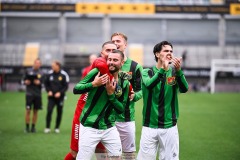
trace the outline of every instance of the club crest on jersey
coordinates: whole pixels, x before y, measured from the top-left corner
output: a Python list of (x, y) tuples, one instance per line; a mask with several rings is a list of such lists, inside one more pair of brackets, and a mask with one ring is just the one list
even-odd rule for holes
[(132, 72), (127, 72), (128, 76), (128, 80), (131, 80), (132, 78)]
[(59, 76), (58, 79), (60, 81), (62, 81), (62, 76)]
[(119, 73), (119, 77), (122, 79), (127, 80), (131, 80), (132, 78), (132, 73), (131, 71), (129, 75), (129, 72), (121, 71)]
[(167, 84), (171, 86), (175, 85), (176, 83), (175, 77), (167, 77)]
[(115, 95), (118, 99), (122, 94), (122, 89), (118, 84), (115, 89)]
[(37, 74), (37, 78), (40, 79), (41, 78), (41, 74)]

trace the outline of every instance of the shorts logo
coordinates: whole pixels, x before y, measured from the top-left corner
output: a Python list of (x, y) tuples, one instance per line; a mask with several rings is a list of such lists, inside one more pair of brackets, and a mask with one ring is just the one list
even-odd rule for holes
[(175, 85), (176, 83), (175, 77), (167, 77), (167, 84), (171, 86)]
[(173, 153), (173, 158), (177, 156), (177, 154), (175, 153)]

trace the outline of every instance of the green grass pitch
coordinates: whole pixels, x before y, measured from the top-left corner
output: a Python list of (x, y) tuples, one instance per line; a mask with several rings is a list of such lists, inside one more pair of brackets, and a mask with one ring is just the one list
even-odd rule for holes
[[(186, 94), (180, 94), (179, 98), (180, 108), (180, 116), (178, 124), (180, 139), (180, 160), (240, 160), (240, 129), (239, 125), (240, 119), (240, 93), (220, 93), (212, 95), (207, 93), (188, 93)], [(3, 93), (0, 93), (0, 160), (61, 160), (69, 150), (71, 123), (77, 100), (79, 96), (74, 95), (68, 91), (65, 103), (64, 110), (61, 126), (61, 133), (59, 134), (52, 133), (48, 134), (44, 134), (43, 131), (45, 126), (46, 106), (47, 102), (46, 93), (43, 94), (43, 101), (44, 109), (40, 111), (36, 128), (37, 128), (37, 133), (33, 134), (27, 134), (23, 132), (25, 127), (24, 117), (25, 111), (25, 94), (17, 92), (7, 92)], [(137, 151), (138, 151), (141, 132), (141, 122), (142, 116), (141, 112), (142, 108), (142, 99), (136, 105), (136, 137)], [(56, 110), (54, 110), (54, 114), (52, 116), (52, 131), (54, 126), (56, 115)]]

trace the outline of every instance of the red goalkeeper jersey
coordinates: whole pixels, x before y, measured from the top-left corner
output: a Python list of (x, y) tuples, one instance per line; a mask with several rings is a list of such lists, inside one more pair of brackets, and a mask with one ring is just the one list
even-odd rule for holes
[[(101, 75), (106, 74), (108, 74), (110, 78), (111, 81), (113, 77), (110, 73), (107, 65), (106, 59), (102, 57), (98, 57), (93, 63), (92, 65), (85, 68), (83, 70), (82, 78), (84, 78), (87, 74), (90, 71), (94, 68), (97, 68), (100, 72)], [(75, 115), (80, 117), (80, 111), (83, 109), (84, 105), (77, 105), (75, 112)], [(87, 96), (86, 93), (81, 95), (78, 101), (86, 101)], [(79, 103), (82, 104), (84, 103)]]

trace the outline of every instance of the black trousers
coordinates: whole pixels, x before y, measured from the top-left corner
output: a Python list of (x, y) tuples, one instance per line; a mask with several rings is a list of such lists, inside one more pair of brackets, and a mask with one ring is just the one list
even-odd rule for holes
[(49, 97), (48, 98), (48, 105), (47, 109), (46, 124), (46, 128), (50, 128), (52, 113), (55, 106), (56, 104), (57, 108), (57, 115), (56, 119), (55, 128), (59, 128), (60, 127), (61, 119), (62, 119), (63, 107), (64, 97), (57, 98)]

